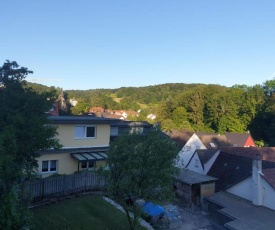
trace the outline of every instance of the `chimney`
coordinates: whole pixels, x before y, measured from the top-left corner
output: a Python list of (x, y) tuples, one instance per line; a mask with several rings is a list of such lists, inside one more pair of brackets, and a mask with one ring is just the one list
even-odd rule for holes
[(262, 170), (262, 156), (259, 152), (257, 155), (256, 153), (256, 157), (257, 158), (253, 159), (252, 166), (252, 199), (253, 199), (252, 201), (254, 205), (258, 205), (259, 206), (263, 204), (263, 191), (261, 177), (263, 175)]
[(59, 112), (58, 101), (56, 101), (53, 103), (53, 107), (50, 109), (49, 114), (51, 114), (51, 116), (59, 116)]

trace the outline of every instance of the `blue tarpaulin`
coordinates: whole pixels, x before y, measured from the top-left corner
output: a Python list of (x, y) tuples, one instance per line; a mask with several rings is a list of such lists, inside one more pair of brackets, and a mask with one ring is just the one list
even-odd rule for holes
[(143, 211), (145, 212), (149, 215), (154, 216), (158, 216), (162, 214), (163, 212), (164, 214), (164, 208), (158, 205), (155, 205), (151, 202), (146, 202), (143, 207)]

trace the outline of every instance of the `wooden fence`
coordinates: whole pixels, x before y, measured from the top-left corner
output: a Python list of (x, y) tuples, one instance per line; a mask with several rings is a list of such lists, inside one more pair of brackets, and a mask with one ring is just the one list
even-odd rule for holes
[(21, 185), (21, 190), (24, 196), (30, 196), (34, 199), (38, 198), (42, 198), (55, 197), (62, 196), (87, 190), (93, 190), (104, 189), (106, 186), (106, 178), (103, 176), (91, 171), (86, 171), (88, 172), (84, 172), (68, 175), (63, 175), (51, 177), (35, 179), (27, 180), (29, 181), (24, 181)]

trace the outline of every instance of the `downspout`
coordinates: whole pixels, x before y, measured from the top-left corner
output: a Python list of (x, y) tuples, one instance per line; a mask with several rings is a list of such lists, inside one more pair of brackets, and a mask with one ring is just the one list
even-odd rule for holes
[(252, 201), (254, 205), (261, 206), (263, 203), (263, 192), (261, 176), (263, 175), (262, 170), (262, 158), (261, 154), (257, 154), (255, 159), (253, 159), (252, 166), (252, 196)]

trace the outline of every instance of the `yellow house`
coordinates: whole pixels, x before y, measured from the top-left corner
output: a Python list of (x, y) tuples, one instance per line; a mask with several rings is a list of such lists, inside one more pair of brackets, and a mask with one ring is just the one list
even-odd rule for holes
[(38, 160), (38, 174), (44, 177), (54, 174), (71, 174), (77, 171), (86, 170), (92, 170), (104, 164), (107, 157), (106, 152), (108, 150), (110, 139), (110, 125), (116, 121), (115, 119), (111, 119), (99, 117), (85, 116), (51, 116), (49, 119), (53, 125), (57, 126), (58, 138), (63, 147), (57, 150), (51, 149), (45, 151), (41, 151)]

